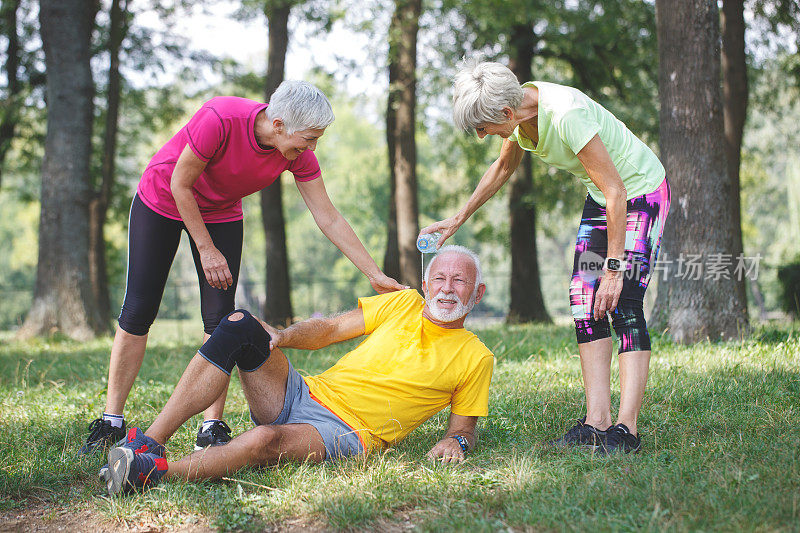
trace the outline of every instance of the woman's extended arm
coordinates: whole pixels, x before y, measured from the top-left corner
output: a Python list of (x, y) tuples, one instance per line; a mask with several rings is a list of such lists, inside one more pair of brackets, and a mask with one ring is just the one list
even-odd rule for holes
[(499, 156), (485, 172), (473, 193), (465, 205), (454, 216), (427, 226), (421, 230), (420, 234), (438, 232), (442, 233), (437, 244), (438, 249), (445, 241), (457, 231), (462, 224), (505, 184), (521, 162), (523, 151), (516, 142), (505, 139)]
[[(627, 192), (620, 176), (605, 146), (599, 136), (596, 135), (576, 154), (593, 183), (599, 188), (606, 200), (606, 211), (608, 242), (607, 257), (612, 258), (624, 259), (626, 223), (627, 219)], [(622, 281), (624, 272), (613, 272), (609, 271), (604, 273), (595, 298), (594, 314), (595, 320), (599, 320), (607, 312), (613, 311), (617, 305), (622, 288)]]
[(374, 289), (379, 293), (383, 293), (409, 288), (402, 285), (382, 272), (362, 244), (349, 224), (332, 203), (325, 188), (321, 177), (307, 182), (296, 182), (298, 188), (316, 223), (320, 229), (369, 280)]
[(177, 208), (186, 227), (197, 247), (201, 259), (201, 263), (208, 283), (215, 288), (226, 290), (233, 284), (233, 278), (226, 260), (222, 253), (216, 248), (204, 223), (197, 203), (192, 192), (192, 187), (199, 177), (206, 165), (187, 145), (183, 150), (174, 168), (170, 186)]

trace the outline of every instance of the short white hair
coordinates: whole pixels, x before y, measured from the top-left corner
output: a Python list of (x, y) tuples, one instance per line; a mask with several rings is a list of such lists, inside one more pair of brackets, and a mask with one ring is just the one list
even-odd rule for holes
[(308, 82), (288, 80), (281, 83), (271, 96), (266, 112), (267, 116), (270, 120), (278, 119), (282, 120), (288, 134), (308, 129), (324, 129), (334, 121), (335, 117), (330, 103), (322, 91)]
[(454, 253), (465, 255), (471, 259), (475, 267), (476, 271), (475, 287), (473, 294), (477, 292), (478, 287), (483, 283), (482, 278), (482, 271), (480, 259), (475, 252), (463, 246), (455, 245), (448, 245), (440, 248), (426, 268), (424, 275), (424, 280), (427, 285), (428, 284), (431, 268), (436, 259), (445, 254)]
[(505, 122), (503, 107), (515, 109), (521, 105), (523, 98), (523, 90), (513, 72), (504, 65), (493, 62), (480, 62), (473, 59), (464, 61), (454, 79), (453, 96), (453, 112), (455, 125), (464, 130), (471, 130), (487, 123), (500, 124)]

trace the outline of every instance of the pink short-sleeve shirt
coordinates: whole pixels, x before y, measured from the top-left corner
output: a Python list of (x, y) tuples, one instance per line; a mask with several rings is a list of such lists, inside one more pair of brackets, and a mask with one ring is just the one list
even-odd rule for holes
[(256, 115), (268, 105), (237, 97), (215, 97), (204, 104), (198, 112), (154, 156), (143, 173), (136, 192), (145, 204), (159, 214), (172, 219), (181, 219), (170, 188), (172, 173), (181, 153), (187, 144), (196, 156), (208, 163), (192, 188), (204, 222), (213, 223), (240, 220), (243, 216), (241, 199), (270, 185), (286, 170), (292, 172), (296, 181), (309, 181), (320, 177), (321, 171), (313, 151), (305, 150), (296, 160), (288, 160), (275, 148), (263, 148), (256, 142), (254, 128)]

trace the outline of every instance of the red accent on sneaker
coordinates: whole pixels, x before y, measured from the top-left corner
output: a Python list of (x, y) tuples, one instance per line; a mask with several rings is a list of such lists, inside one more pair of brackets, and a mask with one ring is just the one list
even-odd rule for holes
[(158, 471), (166, 471), (168, 468), (168, 464), (166, 459), (164, 458), (159, 457), (154, 459), (155, 464)]
[(130, 442), (136, 439), (136, 427), (131, 427), (128, 432), (127, 438), (127, 442)]
[(140, 472), (138, 475), (138, 481), (143, 484), (147, 483), (148, 479), (144, 474)]
[(149, 447), (145, 444), (139, 448), (135, 450), (134, 451), (135, 454), (138, 454), (146, 452), (149, 450)]

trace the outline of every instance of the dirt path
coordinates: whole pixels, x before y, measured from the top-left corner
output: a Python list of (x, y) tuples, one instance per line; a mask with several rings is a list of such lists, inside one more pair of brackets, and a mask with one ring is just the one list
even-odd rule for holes
[(95, 511), (86, 508), (78, 510), (50, 503), (32, 506), (23, 510), (18, 509), (0, 515), (0, 533), (13, 532), (23, 533), (42, 532), (65, 532), (108, 533), (122, 531), (139, 533), (152, 532), (205, 533), (215, 531), (207, 523), (185, 524), (173, 527), (164, 527), (163, 525), (149, 524), (145, 521), (132, 521), (108, 520)]

